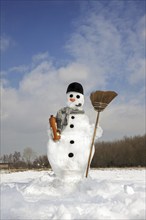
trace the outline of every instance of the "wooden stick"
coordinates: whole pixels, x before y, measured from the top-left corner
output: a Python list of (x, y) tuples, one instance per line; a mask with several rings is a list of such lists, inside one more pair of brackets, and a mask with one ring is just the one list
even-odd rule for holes
[(87, 179), (88, 175), (90, 164), (92, 153), (94, 142), (96, 134), (96, 132), (98, 124), (99, 119), (100, 111), (98, 111), (96, 121), (93, 135), (92, 140), (91, 147), (90, 148), (90, 152), (89, 156), (88, 161), (86, 172), (86, 177)]

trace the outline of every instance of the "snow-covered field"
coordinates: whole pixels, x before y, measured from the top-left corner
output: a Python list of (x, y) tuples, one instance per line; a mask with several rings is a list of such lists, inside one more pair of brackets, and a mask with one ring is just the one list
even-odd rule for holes
[(91, 219), (108, 219), (117, 220), (121, 219), (123, 220), (127, 219), (131, 220), (138, 219), (145, 219), (145, 169), (103, 169), (98, 170), (90, 170), (90, 177), (79, 182), (74, 181), (70, 182), (69, 180), (65, 182), (57, 179), (51, 171), (31, 171), (11, 173), (1, 173), (1, 219), (41, 219)]

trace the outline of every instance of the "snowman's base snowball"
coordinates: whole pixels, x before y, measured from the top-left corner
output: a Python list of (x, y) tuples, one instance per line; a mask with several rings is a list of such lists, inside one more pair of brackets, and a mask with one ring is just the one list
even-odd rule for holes
[(66, 181), (69, 182), (67, 181), (72, 182), (74, 182), (82, 180), (85, 176), (86, 175), (82, 172), (75, 170), (63, 170), (60, 174), (60, 171), (58, 174), (56, 170), (56, 174), (57, 178), (62, 180), (66, 182)]

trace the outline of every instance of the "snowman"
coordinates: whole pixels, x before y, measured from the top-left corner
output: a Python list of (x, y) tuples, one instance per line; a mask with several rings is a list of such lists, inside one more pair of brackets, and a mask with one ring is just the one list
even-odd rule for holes
[[(47, 153), (50, 164), (54, 172), (58, 178), (63, 179), (73, 178), (74, 179), (81, 179), (85, 177), (85, 172), (86, 172), (89, 155), (92, 138), (93, 134), (94, 126), (89, 123), (89, 118), (85, 113), (83, 109), (84, 101), (84, 93), (83, 88), (81, 84), (76, 82), (72, 82), (68, 87), (66, 92), (67, 98), (67, 106), (59, 110), (56, 115), (57, 131), (60, 135), (60, 139), (58, 141), (54, 141), (51, 135), (51, 132), (49, 132), (48, 153)], [(96, 134), (96, 141), (102, 134), (102, 129), (98, 126)], [(94, 153), (95, 149), (93, 148), (91, 160), (92, 160)]]

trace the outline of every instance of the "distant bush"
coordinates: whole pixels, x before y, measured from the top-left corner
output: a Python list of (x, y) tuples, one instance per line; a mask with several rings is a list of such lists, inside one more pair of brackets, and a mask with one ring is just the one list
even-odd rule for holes
[(92, 167), (131, 167), (138, 166), (145, 167), (146, 165), (146, 134), (142, 136), (126, 137), (125, 137), (121, 140), (109, 142), (99, 142), (95, 144), (95, 154), (92, 161), (91, 166)]

